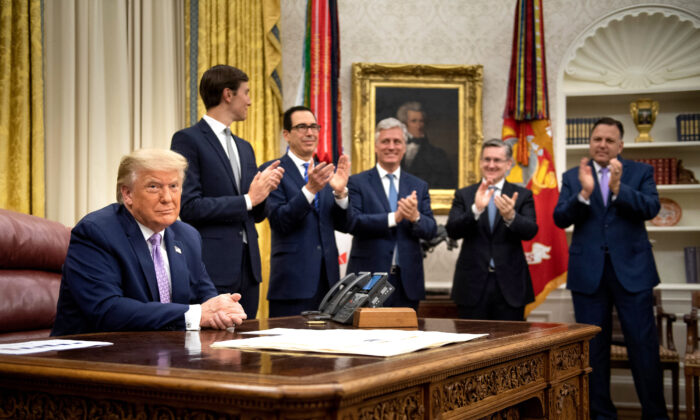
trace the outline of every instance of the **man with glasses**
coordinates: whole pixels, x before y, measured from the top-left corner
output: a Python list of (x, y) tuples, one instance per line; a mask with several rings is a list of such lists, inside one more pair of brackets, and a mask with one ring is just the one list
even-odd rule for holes
[(288, 152), (277, 161), (268, 162), (260, 167), (264, 171), (279, 161), (285, 174), (278, 188), (268, 196), (266, 211), (272, 232), (270, 284), (268, 294), (270, 317), (297, 315), (306, 310), (317, 310), (325, 294), (339, 279), (338, 253), (335, 238), (334, 230), (346, 232), (348, 200), (347, 185), (351, 163), (346, 155), (341, 155), (335, 168), (333, 164), (315, 162), (313, 158), (318, 144), (319, 125), (312, 111), (308, 107), (296, 106), (287, 110), (283, 117), (283, 135), (289, 146)]
[(195, 125), (175, 133), (172, 140), (171, 149), (183, 155), (189, 163), (183, 187), (181, 219), (197, 228), (202, 237), (202, 250), (204, 263), (219, 293), (239, 293), (243, 296), (240, 302), (251, 320), (257, 313), (261, 276), (261, 264), (255, 223), (264, 220), (265, 201), (269, 193), (277, 187), (283, 175), (283, 169), (278, 168), (279, 162), (271, 164), (266, 171), (258, 173), (253, 149), (248, 142), (232, 134), (229, 126), (235, 121), (245, 121), (250, 103), (248, 77), (243, 71), (229, 65), (217, 65), (207, 70), (201, 78), (199, 91), (207, 111), (203, 118)]
[(456, 191), (445, 229), (451, 238), (463, 240), (454, 275), (451, 297), (458, 307), (459, 317), (467, 319), (524, 320), (524, 306), (535, 300), (529, 271), (521, 241), (532, 239), (538, 231), (533, 196), (531, 191), (507, 182), (505, 178), (512, 165), (512, 151), (510, 145), (499, 139), (490, 139), (482, 145), (480, 160), (482, 181)]

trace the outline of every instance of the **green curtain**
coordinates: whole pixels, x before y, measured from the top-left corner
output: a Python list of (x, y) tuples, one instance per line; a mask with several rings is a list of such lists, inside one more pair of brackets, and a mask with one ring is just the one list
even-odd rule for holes
[[(216, 64), (226, 64), (234, 66), (246, 72), (250, 79), (249, 83), (252, 102), (246, 121), (234, 123), (231, 128), (234, 133), (250, 142), (253, 147), (258, 164), (278, 157), (282, 110), (281, 81), (281, 47), (279, 36), (280, 0), (185, 0), (186, 91), (187, 117), (186, 125), (193, 125), (206, 111), (198, 94), (198, 83), (204, 71)], [(260, 289), (260, 303), (257, 317), (265, 319), (269, 314), (266, 298), (270, 263), (270, 230), (267, 221), (257, 225), (261, 257), (263, 282)]]
[(42, 9), (42, 0), (0, 0), (0, 207), (43, 217), (45, 208), (44, 187), (44, 131), (43, 108)]

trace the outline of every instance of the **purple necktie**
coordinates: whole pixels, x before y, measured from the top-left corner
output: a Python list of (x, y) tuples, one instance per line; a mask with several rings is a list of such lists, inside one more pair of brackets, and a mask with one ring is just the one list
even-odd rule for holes
[(160, 303), (170, 303), (170, 282), (168, 277), (160, 250), (161, 236), (159, 233), (154, 233), (148, 240), (152, 247), (151, 255), (154, 263), (157, 279), (160, 298)]
[(600, 188), (604, 204), (607, 206), (607, 201), (609, 193), (609, 168), (605, 167), (600, 169)]

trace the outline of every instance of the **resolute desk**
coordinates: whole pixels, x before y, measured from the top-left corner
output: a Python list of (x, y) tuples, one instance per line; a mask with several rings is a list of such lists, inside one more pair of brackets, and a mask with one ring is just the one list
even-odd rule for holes
[[(0, 418), (34, 418), (211, 419), (226, 418), (249, 419), (365, 419), (388, 418), (426, 419), (439, 418), (481, 418), (497, 413), (506, 418), (588, 419), (588, 341), (599, 331), (597, 327), (578, 324), (470, 321), (426, 318), (419, 320), (419, 329), (463, 333), (489, 333), (487, 338), (388, 358), (360, 356), (291, 353), (209, 348), (211, 342), (245, 337), (225, 331), (117, 333), (91, 334), (72, 338), (114, 342), (113, 346), (43, 353), (25, 356), (0, 356)], [(301, 317), (245, 321), (236, 331), (250, 331), (277, 327), (308, 328)], [(340, 328), (339, 324), (329, 323), (325, 328)]]

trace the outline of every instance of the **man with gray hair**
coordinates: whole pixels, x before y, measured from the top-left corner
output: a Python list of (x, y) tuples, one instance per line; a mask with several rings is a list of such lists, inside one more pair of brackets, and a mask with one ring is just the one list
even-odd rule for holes
[(347, 272), (369, 271), (390, 273), (389, 281), (396, 289), (386, 302), (385, 306), (417, 308), (419, 301), (425, 297), (423, 262), (420, 239), (429, 240), (436, 236), (437, 226), (432, 213), (427, 183), (401, 169), (400, 165), (405, 152), (407, 134), (405, 124), (394, 118), (387, 118), (378, 123), (375, 136), (376, 167), (350, 177), (348, 183), (350, 200), (349, 231), (354, 237)]
[(142, 149), (123, 157), (119, 166), (117, 186), (117, 202), (87, 215), (72, 229), (70, 244), (64, 265), (54, 326), (51, 334), (55, 336), (108, 331), (177, 330), (197, 330), (201, 327), (225, 329), (241, 323), (247, 317), (239, 302), (240, 294), (218, 294), (206, 271), (201, 258), (201, 238), (194, 228), (178, 220), (181, 192), (187, 161), (179, 154), (168, 150)]
[(446, 226), (447, 234), (454, 239), (463, 239), (454, 276), (451, 297), (457, 305), (460, 319), (524, 320), (524, 307), (535, 299), (528, 266), (521, 241), (532, 239), (538, 231), (532, 192), (522, 187), (507, 182), (505, 178), (513, 163), (511, 146), (499, 139), (490, 139), (483, 143), (480, 156), (481, 182), (456, 191)]
[(405, 124), (408, 133), (406, 151), (401, 163), (401, 168), (415, 175), (427, 182), (430, 188), (436, 189), (451, 189), (457, 187), (457, 179), (453, 171), (447, 155), (443, 149), (429, 142), (426, 131), (427, 115), (420, 102), (410, 101), (400, 106), (397, 111), (397, 118)]

